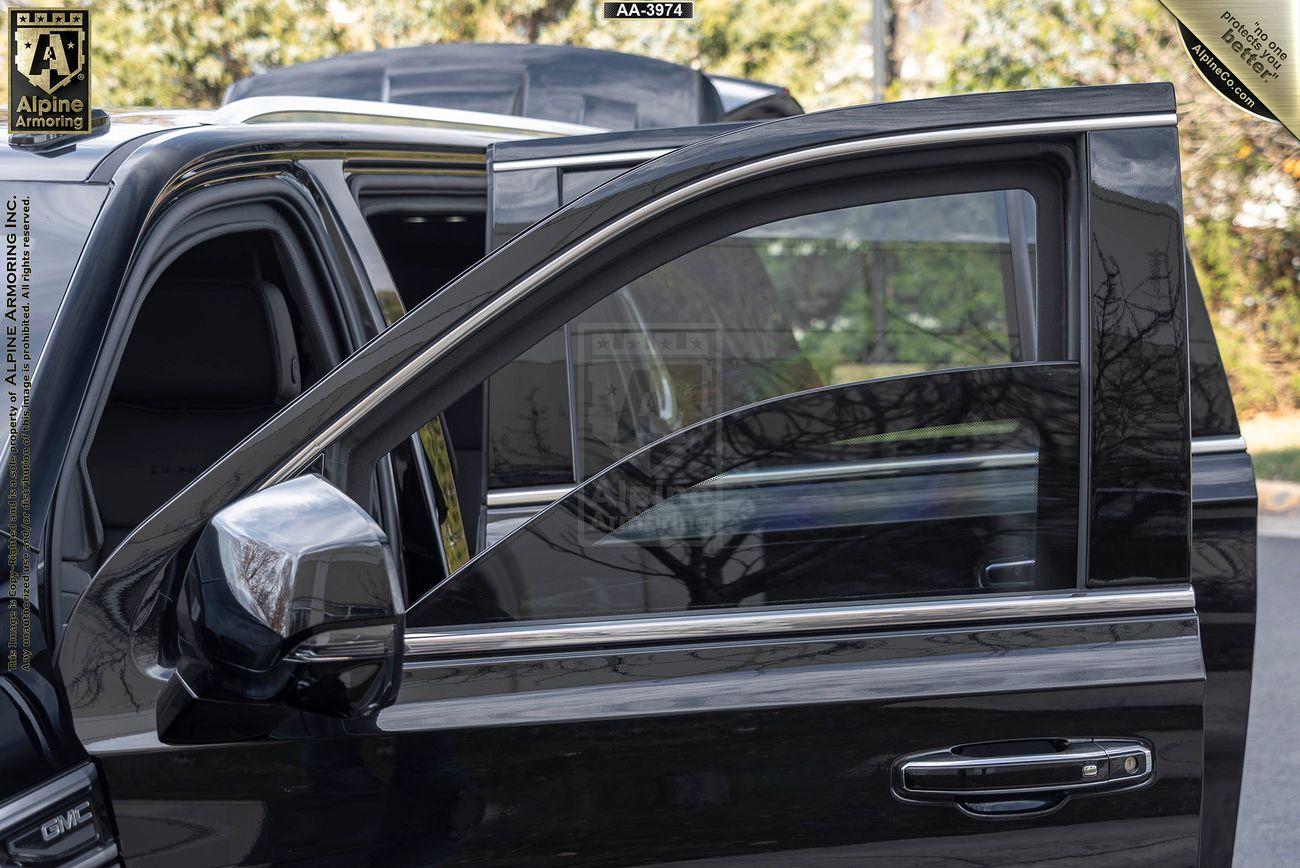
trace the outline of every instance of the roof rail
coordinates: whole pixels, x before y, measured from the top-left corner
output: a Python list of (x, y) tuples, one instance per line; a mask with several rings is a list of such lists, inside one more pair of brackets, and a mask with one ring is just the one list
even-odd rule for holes
[(394, 125), (479, 132), (517, 133), (532, 136), (568, 136), (607, 132), (601, 128), (509, 115), (373, 101), (318, 97), (262, 96), (236, 100), (209, 113), (208, 124), (288, 123), (338, 123)]

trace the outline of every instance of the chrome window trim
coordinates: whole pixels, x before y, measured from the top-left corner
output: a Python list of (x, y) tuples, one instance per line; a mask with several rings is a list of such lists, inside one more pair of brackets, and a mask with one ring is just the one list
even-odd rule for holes
[(1220, 436), (1191, 438), (1191, 452), (1192, 456), (1210, 454), (1222, 454), (1243, 452), (1247, 451), (1247, 445), (1243, 436)]
[(540, 506), (548, 505), (557, 501), (572, 492), (576, 487), (572, 485), (501, 489), (489, 491), (486, 496), (486, 504), (489, 509)]
[(697, 484), (697, 488), (726, 488), (760, 484), (773, 484), (924, 471), (957, 471), (1035, 466), (1039, 455), (1035, 452), (999, 453), (998, 452), (943, 455), (900, 459), (885, 459), (750, 469), (723, 473)]
[(268, 115), (314, 113), (418, 121), (455, 128), (529, 136), (577, 136), (604, 133), (608, 129), (519, 116), (396, 103), (323, 97), (254, 96), (234, 101), (207, 113), (202, 122), (209, 124), (246, 124)]
[(480, 306), (396, 370), (301, 447), (261, 484), (264, 488), (296, 476), (320, 453), (353, 425), (490, 320), (603, 245), (637, 225), (717, 188), (798, 165), (894, 149), (920, 147), (929, 145), (999, 140), (1024, 135), (1044, 135), (1176, 125), (1177, 114), (1168, 113), (992, 125), (879, 136), (797, 150), (742, 164), (666, 192), (575, 242)]
[(501, 653), (731, 639), (755, 636), (783, 636), (836, 631), (940, 625), (954, 623), (1032, 620), (1042, 618), (1127, 615), (1194, 611), (1195, 595), (1191, 586), (1173, 588), (1024, 594), (989, 594), (959, 598), (845, 605), (742, 609), (656, 616), (489, 625), (452, 629), (430, 628), (408, 629), (405, 638), (406, 660), (453, 655)]
[(659, 158), (675, 151), (677, 147), (629, 151), (598, 153), (594, 154), (521, 159), (504, 161), (493, 161), (491, 169), (498, 172), (550, 168), (562, 168), (596, 166), (606, 166), (626, 164), (630, 169), (633, 165)]
[[(870, 476), (917, 471), (954, 471), (1033, 466), (1038, 460), (1035, 452), (989, 452), (900, 459), (885, 459), (851, 462), (764, 468), (728, 472), (700, 482), (697, 487), (724, 488), (755, 484), (769, 484), (859, 476)], [(578, 486), (560, 485), (491, 490), (486, 494), (486, 502), (489, 509), (542, 506), (551, 504), (571, 493)]]

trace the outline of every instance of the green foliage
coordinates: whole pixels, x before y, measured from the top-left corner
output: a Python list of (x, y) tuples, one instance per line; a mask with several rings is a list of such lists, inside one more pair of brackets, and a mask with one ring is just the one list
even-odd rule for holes
[(1227, 220), (1205, 220), (1189, 224), (1187, 231), (1189, 249), (1215, 323), (1218, 340), (1239, 412), (1287, 411), (1300, 408), (1300, 246), (1295, 229), (1244, 229)]
[(1274, 480), (1296, 482), (1300, 482), (1300, 447), (1275, 451), (1259, 451), (1251, 450), (1257, 479), (1262, 480)]
[(1300, 405), (1300, 219), (1296, 214), (1300, 146), (1282, 127), (1254, 118), (1230, 105), (1199, 78), (1178, 37), (1174, 20), (1155, 0), (1125, 2), (988, 0), (962, 6), (946, 37), (949, 55), (945, 88), (953, 92), (1153, 80), (1172, 80), (1177, 94), (1188, 241), (1234, 389), (1238, 411), (1246, 415), (1265, 410), (1289, 410)]
[[(826, 384), (863, 378), (852, 370), (896, 367), (910, 371), (995, 363), (1009, 359), (1001, 252), (978, 245), (925, 243), (896, 244), (881, 248), (865, 242), (823, 241), (797, 255), (763, 251), (764, 265), (775, 285), (793, 288), (811, 285), (797, 271), (816, 261), (823, 280), (831, 264), (848, 279), (829, 283), (838, 289), (838, 307), (830, 316), (800, 322), (800, 348)], [(884, 275), (888, 288), (881, 304), (882, 322), (874, 322), (869, 290), (872, 273)]]
[(205, 107), (218, 104), (226, 87), (235, 80), (258, 71), (335, 54), (345, 47), (347, 32), (331, 16), (328, 0), (107, 0), (93, 4), (93, 83), (96, 103), (119, 106)]
[[(1151, 80), (1173, 81), (1178, 97), (1189, 240), (1244, 413), (1300, 404), (1300, 217), (1300, 147), (1285, 130), (1236, 110), (1201, 80), (1181, 46), (1173, 19), (1156, 0), (891, 0), (897, 37), (889, 64), (900, 73), (887, 92), (893, 97), (922, 97), (947, 93)], [(217, 105), (230, 82), (259, 71), (347, 52), (447, 41), (563, 43), (640, 53), (719, 73), (781, 82), (811, 110), (868, 101), (871, 90), (871, 4), (863, 0), (698, 0), (694, 21), (607, 21), (600, 17), (599, 0), (105, 0), (91, 4), (54, 1), (37, 5), (90, 5), (94, 12), (94, 100), (98, 105), (204, 107)]]
[(843, 0), (698, 0), (695, 20), (658, 22), (603, 20), (598, 0), (414, 0), (379, 2), (359, 0), (105, 0), (91, 6), (94, 12), (95, 101), (100, 105), (131, 106), (207, 107), (218, 104), (226, 87), (239, 78), (268, 69), (349, 52), (453, 41), (560, 43), (640, 53), (721, 73), (779, 81), (818, 104), (859, 101), (869, 88), (869, 65), (845, 71), (843, 54), (866, 29), (865, 5)]

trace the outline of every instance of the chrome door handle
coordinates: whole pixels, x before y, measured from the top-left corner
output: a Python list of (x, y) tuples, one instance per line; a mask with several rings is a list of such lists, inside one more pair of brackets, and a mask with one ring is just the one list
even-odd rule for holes
[(952, 804), (970, 813), (986, 816), (1016, 813), (1032, 813), (1059, 807), (1069, 796), (1134, 789), (1154, 780), (1153, 752), (1145, 743), (1134, 739), (1097, 739), (1057, 738), (968, 745), (902, 756), (894, 763), (893, 784), (895, 796), (904, 802)]

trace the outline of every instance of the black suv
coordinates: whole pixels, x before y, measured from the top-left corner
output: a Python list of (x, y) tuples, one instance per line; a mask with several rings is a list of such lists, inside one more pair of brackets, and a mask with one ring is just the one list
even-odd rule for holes
[(803, 114), (784, 91), (639, 59), (568, 49), (451, 47), (342, 58), (239, 83), (219, 111), (114, 115), (92, 138), (27, 138), (1, 153), (8, 269), (6, 372), (19, 432), (4, 447), (8, 673), (0, 679), (0, 861), (25, 865), (432, 864), (1229, 864), (1240, 785), (1254, 639), (1255, 486), (1203, 302), (1185, 255), (1174, 92), (1167, 83), (965, 96)]

